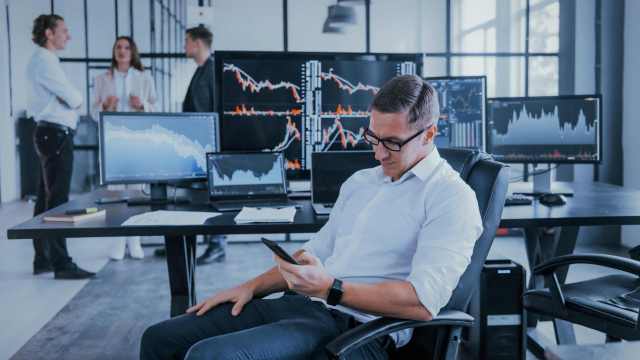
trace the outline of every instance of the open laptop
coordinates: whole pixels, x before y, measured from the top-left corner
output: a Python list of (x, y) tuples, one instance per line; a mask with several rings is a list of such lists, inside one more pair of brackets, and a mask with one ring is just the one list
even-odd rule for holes
[(287, 198), (287, 191), (283, 153), (271, 152), (242, 152), (224, 153), (207, 153), (207, 169), (209, 196), (212, 206), (219, 211), (240, 211), (244, 206), (255, 207), (279, 207), (296, 205)]
[(341, 186), (348, 178), (356, 172), (362, 169), (375, 167), (380, 164), (375, 160), (373, 152), (369, 151), (332, 151), (330, 152), (316, 152), (312, 153), (311, 173), (312, 203), (313, 208), (316, 214), (321, 215), (326, 215), (330, 213), (338, 197)]

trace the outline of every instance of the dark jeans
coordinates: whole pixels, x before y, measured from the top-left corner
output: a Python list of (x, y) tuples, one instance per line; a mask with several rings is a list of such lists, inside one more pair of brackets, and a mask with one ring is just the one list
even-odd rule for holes
[(221, 235), (204, 235), (204, 242), (208, 247), (209, 248), (215, 248), (219, 247), (224, 249), (222, 250), (226, 250), (226, 240), (225, 236)]
[[(200, 317), (190, 314), (182, 315), (154, 325), (146, 329), (142, 337), (140, 358), (144, 360), (163, 359), (327, 359), (324, 348), (327, 343), (342, 333), (358, 324), (351, 316), (334, 310), (329, 310), (322, 304), (300, 295), (286, 295), (276, 299), (255, 299), (245, 305), (242, 312), (235, 318), (231, 314), (232, 304), (227, 303), (216, 307)], [(394, 347), (393, 340), (387, 336), (363, 346), (349, 354), (348, 359), (388, 359), (387, 349)]]
[[(34, 211), (35, 216), (68, 201), (73, 163), (73, 133), (64, 131), (53, 127), (37, 126), (34, 132), (34, 142), (41, 166), (41, 173), (36, 205)], [(63, 268), (73, 260), (68, 256), (66, 238), (33, 238), (33, 244), (35, 252), (34, 266), (44, 266), (51, 264), (56, 270)]]

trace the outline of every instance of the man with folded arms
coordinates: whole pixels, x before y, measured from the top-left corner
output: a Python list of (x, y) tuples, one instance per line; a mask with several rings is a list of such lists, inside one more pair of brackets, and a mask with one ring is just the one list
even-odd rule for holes
[[(69, 32), (63, 18), (54, 14), (38, 16), (33, 22), (32, 39), (37, 47), (27, 67), (30, 90), (28, 107), (30, 115), (34, 118), (37, 124), (34, 134), (34, 141), (41, 167), (41, 175), (34, 215), (35, 216), (68, 201), (73, 165), (73, 139), (78, 120), (78, 111), (82, 103), (81, 93), (68, 81), (55, 52), (63, 50), (70, 39)], [(83, 279), (93, 277), (94, 273), (79, 268), (69, 256), (65, 238), (33, 239), (35, 254), (33, 265), (33, 275), (54, 271), (55, 279)]]

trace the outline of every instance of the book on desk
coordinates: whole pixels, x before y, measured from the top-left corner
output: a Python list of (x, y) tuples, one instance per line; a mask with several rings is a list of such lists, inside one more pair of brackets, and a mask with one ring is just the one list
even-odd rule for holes
[(64, 212), (56, 214), (49, 215), (44, 217), (43, 220), (46, 222), (53, 222), (74, 223), (96, 218), (103, 217), (107, 214), (105, 208), (97, 211), (88, 213), (80, 214), (68, 214)]

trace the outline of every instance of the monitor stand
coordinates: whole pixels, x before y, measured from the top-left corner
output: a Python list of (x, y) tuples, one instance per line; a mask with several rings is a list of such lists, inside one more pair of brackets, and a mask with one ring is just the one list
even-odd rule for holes
[(143, 206), (166, 205), (171, 205), (186, 204), (190, 202), (187, 198), (181, 197), (167, 197), (167, 185), (162, 183), (150, 183), (150, 197), (132, 197), (127, 200), (127, 206)]
[(551, 170), (550, 165), (547, 165), (547, 170), (537, 174), (534, 173), (533, 178), (533, 184), (532, 191), (520, 192), (516, 192), (519, 194), (537, 197), (543, 194), (557, 194), (567, 196), (573, 196), (574, 194), (573, 189), (563, 186), (559, 183), (554, 183), (551, 179)]

